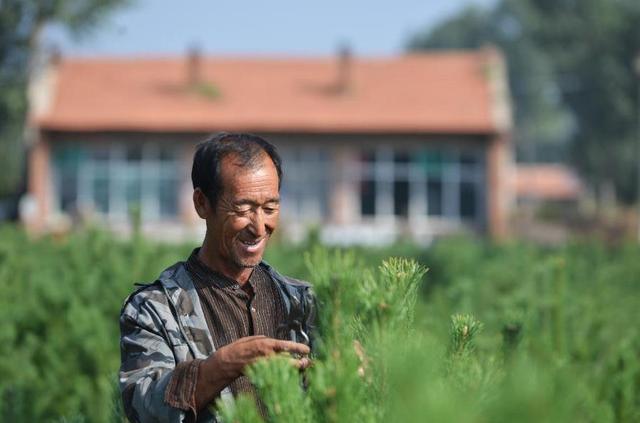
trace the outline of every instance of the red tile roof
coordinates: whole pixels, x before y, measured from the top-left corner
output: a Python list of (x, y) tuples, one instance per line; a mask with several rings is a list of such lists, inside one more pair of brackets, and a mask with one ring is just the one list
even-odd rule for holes
[(48, 112), (36, 118), (39, 125), (45, 129), (79, 131), (119, 130), (148, 131), (199, 131), (238, 130), (276, 132), (347, 132), (488, 133), (499, 132), (492, 112), (493, 102), (486, 51), (418, 54), (382, 59), (351, 58), (350, 82), (346, 91), (339, 93), (332, 89), (337, 79), (337, 59), (202, 58), (200, 69), (206, 86), (199, 91), (187, 88), (187, 58), (161, 59), (63, 59), (59, 66), (51, 106)]
[(574, 171), (566, 166), (559, 164), (535, 164), (531, 165), (518, 165), (516, 169), (516, 193), (519, 198), (527, 198), (545, 200), (574, 200), (578, 199), (583, 190), (580, 180)]

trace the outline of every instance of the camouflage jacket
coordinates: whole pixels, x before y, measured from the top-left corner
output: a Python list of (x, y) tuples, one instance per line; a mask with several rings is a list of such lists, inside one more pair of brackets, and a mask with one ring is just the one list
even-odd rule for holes
[[(192, 413), (169, 406), (164, 400), (165, 391), (177, 363), (206, 358), (215, 351), (214, 343), (208, 329), (201, 305), (192, 280), (182, 261), (164, 270), (155, 282), (142, 286), (126, 299), (120, 315), (121, 341), (121, 366), (119, 376), (119, 385), (127, 417), (134, 422), (184, 422)], [(307, 342), (313, 349), (313, 339), (308, 339), (307, 334), (313, 335), (314, 329), (313, 325), (315, 310), (313, 295), (307, 283), (283, 276), (263, 261), (262, 265), (276, 284), (285, 304), (287, 319), (284, 323), (291, 339), (298, 342)], [(197, 422), (216, 422), (216, 417), (206, 408), (197, 413)], [(234, 401), (228, 386), (219, 395), (224, 402)]]

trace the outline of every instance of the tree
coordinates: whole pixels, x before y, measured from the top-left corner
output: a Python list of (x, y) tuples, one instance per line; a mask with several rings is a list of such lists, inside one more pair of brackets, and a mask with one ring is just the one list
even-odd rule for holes
[(35, 58), (39, 47), (40, 36), (46, 24), (57, 23), (64, 25), (77, 35), (82, 35), (96, 26), (111, 10), (128, 2), (128, 0), (0, 0), (0, 170), (0, 198), (17, 191), (22, 178), (24, 158), (24, 144), (23, 139), (25, 118), (28, 107), (26, 91), (30, 73), (33, 71)]
[(504, 2), (498, 4), (493, 11), (471, 6), (431, 30), (413, 36), (409, 43), (409, 48), (413, 50), (426, 49), (476, 49), (486, 45), (497, 45), (503, 52), (508, 64), (510, 91), (512, 96), (515, 122), (514, 137), (516, 142), (517, 156), (520, 161), (536, 161), (547, 158), (558, 159), (558, 153), (567, 139), (571, 128), (571, 116), (569, 112), (559, 100), (558, 88), (552, 74), (549, 60), (541, 49), (530, 41), (528, 34), (535, 18), (524, 2)]
[(638, 155), (636, 151), (638, 120), (637, 80), (634, 75), (633, 65), (634, 57), (640, 49), (640, 3), (635, 0), (584, 0), (580, 1), (560, 0), (535, 0), (535, 4), (540, 17), (540, 26), (534, 34), (536, 44), (543, 46), (554, 64), (556, 79), (565, 82), (561, 85), (563, 99), (573, 112), (578, 123), (572, 145), (572, 158), (587, 179), (596, 190), (608, 185), (615, 188), (618, 200), (630, 204), (637, 196), (637, 167)]
[(619, 201), (629, 203), (634, 200), (636, 192), (637, 155), (635, 151), (637, 99), (632, 64), (634, 56), (640, 48), (640, 2), (634, 0), (501, 0), (490, 10), (472, 8), (466, 9), (427, 32), (414, 36), (409, 45), (410, 49), (431, 48), (475, 48), (484, 43), (493, 43), (504, 51), (509, 67), (510, 84), (515, 112), (515, 138), (519, 160), (540, 160), (540, 151), (548, 150), (545, 146), (562, 145), (563, 140), (569, 141), (568, 157), (578, 168), (587, 182), (597, 192), (605, 185), (614, 186)]

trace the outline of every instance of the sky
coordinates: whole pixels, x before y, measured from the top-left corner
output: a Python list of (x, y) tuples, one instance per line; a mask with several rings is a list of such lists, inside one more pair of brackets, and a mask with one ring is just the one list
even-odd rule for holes
[(239, 0), (132, 0), (132, 4), (116, 10), (101, 25), (78, 40), (59, 27), (51, 26), (45, 31), (44, 40), (47, 45), (56, 44), (66, 56), (162, 56), (182, 54), (191, 46), (196, 46), (206, 54), (221, 55), (275, 55), (318, 56), (335, 54), (340, 45), (348, 45), (355, 54), (363, 56), (387, 56), (402, 53), (410, 35), (433, 25), (469, 4), (489, 6), (496, 0), (327, 0), (312, 2), (297, 0), (253, 1)]

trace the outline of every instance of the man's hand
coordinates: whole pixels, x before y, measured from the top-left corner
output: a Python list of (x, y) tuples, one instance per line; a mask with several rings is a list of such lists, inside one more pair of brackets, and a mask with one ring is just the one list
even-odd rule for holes
[[(266, 357), (278, 353), (284, 353), (297, 354), (303, 356), (309, 354), (310, 350), (308, 346), (290, 341), (278, 340), (260, 335), (242, 338), (217, 350), (207, 361), (212, 361), (211, 366), (214, 369), (227, 379), (233, 380), (243, 374), (245, 368), (260, 358)], [(294, 365), (299, 368), (304, 368), (308, 367), (310, 363), (308, 358), (304, 357), (294, 361)]]
[(296, 354), (303, 357), (292, 359), (293, 365), (301, 369), (307, 368), (311, 363), (306, 356), (310, 351), (309, 347), (303, 344), (270, 338), (262, 335), (241, 338), (219, 349), (200, 364), (196, 392), (196, 403), (198, 410), (205, 406), (222, 391), (224, 387), (243, 374), (247, 366), (259, 359), (275, 354), (282, 353)]

